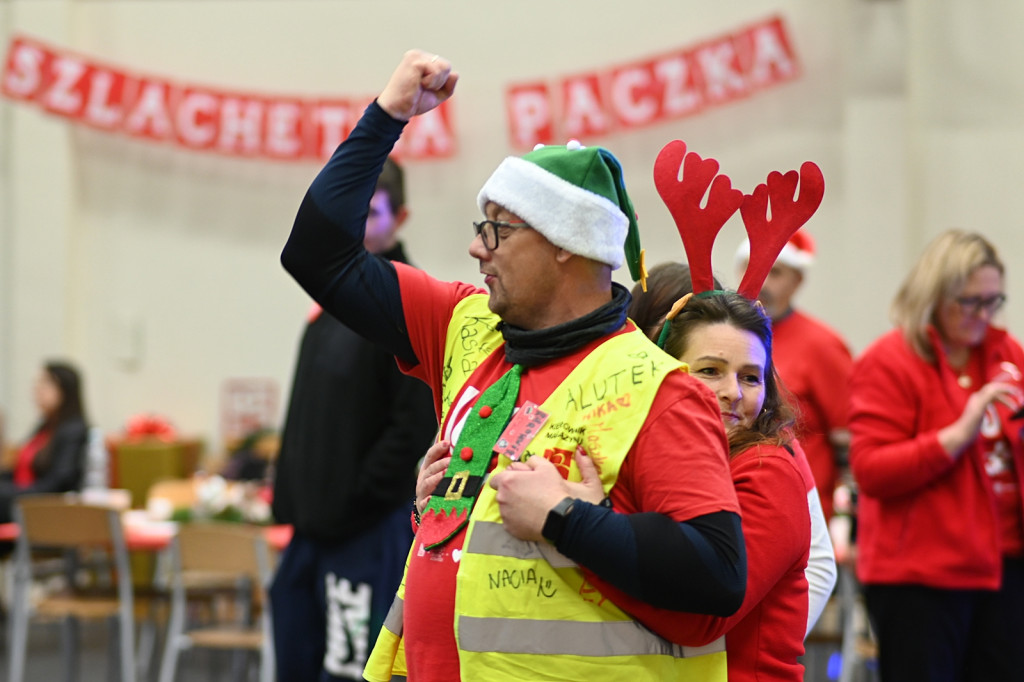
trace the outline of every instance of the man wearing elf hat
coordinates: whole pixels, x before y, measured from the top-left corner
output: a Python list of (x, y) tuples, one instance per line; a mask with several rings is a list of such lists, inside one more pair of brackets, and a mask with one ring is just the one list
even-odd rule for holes
[(362, 248), (362, 235), (375, 179), (407, 121), (450, 98), (458, 77), (445, 59), (416, 50), (407, 52), (383, 91), (308, 189), (281, 259), (287, 270), (331, 315), (393, 352), (402, 370), (430, 384), (442, 428), (423, 465), (412, 515), (417, 532), (403, 582), (363, 676), (374, 682), (406, 674), (411, 681), (579, 679), (624, 680), (725, 680), (724, 642), (709, 640), (684, 612), (729, 615), (741, 605), (745, 588), (746, 558), (719, 408), (712, 394), (626, 320), (629, 291), (612, 281), (611, 272), (628, 259), (633, 278), (643, 278), (635, 216), (617, 159), (604, 149), (574, 144), (541, 148), (522, 157), (504, 159), (477, 197), (482, 216), (468, 251), (478, 262), (485, 287), (437, 280), (412, 267), (379, 259)]
[[(848, 383), (852, 368), (851, 354), (844, 340), (826, 324), (794, 308), (793, 301), (815, 256), (815, 244), (807, 230), (800, 230), (792, 236), (781, 252), (761, 288), (759, 299), (772, 320), (774, 340), (773, 356), (778, 374), (797, 400), (799, 409), (798, 433), (813, 473), (826, 519), (833, 516), (833, 493), (846, 466), (849, 435), (847, 428)], [(737, 249), (736, 266), (740, 274), (746, 269), (750, 251), (750, 240), (744, 240)]]

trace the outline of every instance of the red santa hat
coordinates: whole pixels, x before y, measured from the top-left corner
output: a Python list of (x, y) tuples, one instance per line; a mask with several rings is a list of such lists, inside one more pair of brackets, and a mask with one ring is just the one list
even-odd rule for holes
[[(791, 236), (777, 257), (775, 262), (792, 267), (802, 272), (813, 263), (815, 252), (815, 242), (808, 232), (804, 230), (800, 230)], [(749, 239), (744, 239), (737, 250), (735, 258), (737, 267), (745, 266), (750, 256), (750, 244)]]

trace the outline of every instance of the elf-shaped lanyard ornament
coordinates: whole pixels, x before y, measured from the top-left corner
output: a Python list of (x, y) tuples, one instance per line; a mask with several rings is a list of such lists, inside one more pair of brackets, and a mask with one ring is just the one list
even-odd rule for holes
[(453, 457), (444, 476), (431, 496), (422, 516), (417, 538), (426, 550), (433, 549), (445, 543), (465, 526), (485, 477), (494, 445), (512, 415), (523, 369), (522, 365), (516, 364), (482, 394), (473, 407), (453, 450)]
[[(718, 174), (719, 164), (714, 158), (703, 159), (693, 151), (688, 153), (685, 142), (675, 140), (664, 146), (657, 158), (654, 168), (655, 185), (672, 216), (682, 240), (690, 269), (693, 296), (714, 290), (711, 254), (715, 238), (725, 223), (739, 208), (750, 243), (750, 259), (737, 292), (752, 301), (756, 300), (762, 286), (775, 261), (791, 236), (799, 230), (816, 211), (823, 199), (824, 181), (819, 167), (811, 161), (803, 163), (799, 172), (792, 170), (784, 174), (774, 171), (747, 196), (732, 188), (729, 176)], [(670, 322), (689, 300), (690, 293), (677, 301), (668, 315), (658, 343), (663, 348)], [(708, 197), (705, 208), (700, 205), (706, 193)], [(795, 196), (799, 182), (799, 197)]]

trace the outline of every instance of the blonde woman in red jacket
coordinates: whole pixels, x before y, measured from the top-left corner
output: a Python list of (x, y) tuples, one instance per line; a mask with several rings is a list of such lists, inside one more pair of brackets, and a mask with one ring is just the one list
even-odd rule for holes
[(857, 572), (865, 588), (867, 609), (878, 638), (882, 681), (913, 680), (939, 681), (1024, 679), (1024, 520), (1021, 495), (1024, 458), (1020, 432), (1022, 424), (1012, 414), (1021, 403), (1024, 350), (1007, 332), (992, 325), (993, 318), (1004, 302), (1004, 267), (992, 245), (978, 234), (949, 230), (930, 243), (901, 286), (891, 309), (896, 328), (880, 338), (857, 360), (851, 386), (852, 469), (860, 489)]

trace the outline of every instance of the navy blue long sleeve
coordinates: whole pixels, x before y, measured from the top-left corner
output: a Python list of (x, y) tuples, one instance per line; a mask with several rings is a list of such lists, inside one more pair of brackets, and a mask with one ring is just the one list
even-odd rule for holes
[(321, 306), (348, 327), (412, 365), (417, 363), (405, 328), (397, 276), (392, 263), (365, 250), (363, 242), (369, 204), (382, 168), (405, 124), (392, 118), (373, 102), (356, 127), (313, 181), (300, 206), (290, 236), (280, 257), (284, 267)]
[(557, 545), (559, 551), (626, 593), (658, 608), (728, 617), (742, 605), (746, 582), (746, 559), (739, 516), (730, 512), (710, 513), (679, 523), (661, 514), (649, 512), (624, 515), (600, 506), (578, 501), (568, 517), (565, 530)]

